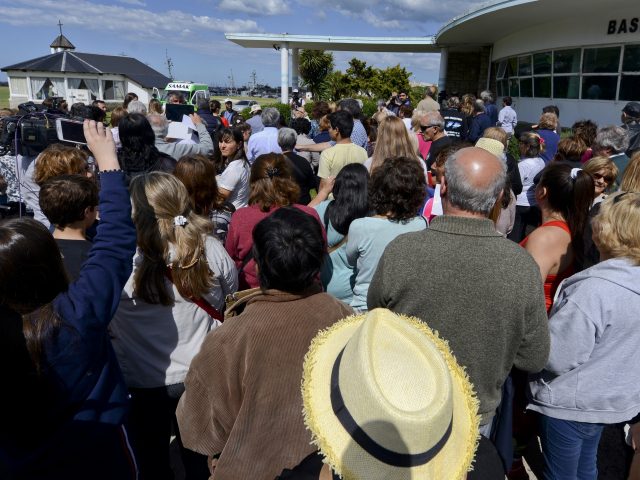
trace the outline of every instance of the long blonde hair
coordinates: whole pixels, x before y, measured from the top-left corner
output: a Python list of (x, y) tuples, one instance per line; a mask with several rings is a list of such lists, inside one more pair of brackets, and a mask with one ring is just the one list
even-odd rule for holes
[(173, 304), (172, 295), (167, 291), (165, 279), (169, 273), (179, 293), (185, 298), (197, 298), (210, 291), (214, 284), (214, 278), (206, 260), (205, 243), (205, 235), (212, 230), (212, 223), (207, 219), (194, 213), (190, 204), (190, 198), (185, 186), (175, 176), (162, 172), (153, 172), (135, 177), (131, 182), (130, 189), (133, 206), (133, 220), (137, 230), (137, 243), (143, 254), (142, 261), (134, 276), (134, 290), (138, 296), (148, 303)]
[(402, 157), (413, 158), (417, 161), (419, 156), (417, 137), (408, 131), (404, 122), (399, 118), (395, 116), (388, 116), (381, 121), (377, 133), (378, 135), (374, 152), (372, 156), (371, 171), (372, 172), (381, 165), (388, 158)]

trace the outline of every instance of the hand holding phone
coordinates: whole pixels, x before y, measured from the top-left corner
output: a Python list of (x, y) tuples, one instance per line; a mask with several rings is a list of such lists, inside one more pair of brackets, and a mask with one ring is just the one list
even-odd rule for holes
[(83, 127), (84, 135), (87, 141), (87, 145), (95, 158), (100, 171), (111, 170), (120, 170), (119, 163), (117, 157), (115, 143), (110, 129), (105, 127), (101, 122), (96, 122), (92, 120), (84, 120)]
[(72, 143), (81, 144), (86, 144), (87, 142), (84, 133), (82, 121), (72, 120), (64, 118), (56, 118), (56, 131), (59, 140)]

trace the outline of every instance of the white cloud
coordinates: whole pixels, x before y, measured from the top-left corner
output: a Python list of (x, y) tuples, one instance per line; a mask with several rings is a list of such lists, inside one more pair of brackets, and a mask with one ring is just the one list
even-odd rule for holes
[[(338, 0), (328, 6), (339, 13), (350, 17), (363, 20), (370, 25), (376, 28), (393, 29), (400, 29), (410, 24), (419, 24), (430, 23), (439, 25), (452, 18), (467, 12), (487, 2), (472, 0), (451, 0), (444, 2), (437, 0)], [(314, 5), (316, 0), (297, 0), (300, 5)]]
[(218, 7), (221, 10), (225, 11), (240, 12), (252, 14), (273, 15), (280, 15), (292, 13), (288, 2), (277, 0), (221, 0)]
[[(129, 39), (153, 40), (171, 43), (173, 35), (183, 35), (185, 31), (190, 32), (194, 41), (200, 40), (199, 34), (210, 32), (251, 32), (260, 31), (255, 20), (231, 19), (224, 19), (205, 16), (198, 16), (177, 10), (154, 12), (139, 8), (131, 8), (115, 5), (97, 4), (84, 0), (69, 0), (62, 2), (55, 0), (22, 0), (20, 8), (9, 7), (3, 8), (0, 22), (16, 26), (50, 25), (52, 18), (64, 18), (64, 25), (75, 25), (102, 32), (107, 31), (116, 32)], [(101, 22), (92, 22), (86, 20), (99, 18)], [(48, 15), (42, 15), (42, 11), (46, 11)]]
[(134, 6), (146, 6), (146, 4), (144, 1), (138, 0), (118, 0), (119, 3), (121, 3)]

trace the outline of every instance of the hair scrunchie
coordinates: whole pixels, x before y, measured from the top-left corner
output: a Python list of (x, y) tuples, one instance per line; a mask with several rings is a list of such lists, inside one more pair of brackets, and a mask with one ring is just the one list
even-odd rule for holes
[(177, 226), (184, 227), (188, 222), (187, 218), (186, 217), (182, 215), (179, 215), (174, 217), (174, 226), (177, 227)]
[(280, 171), (279, 168), (275, 167), (268, 167), (266, 170), (266, 172), (267, 178), (271, 179), (280, 175)]
[(582, 169), (580, 168), (572, 168), (570, 173), (570, 177), (574, 180), (577, 178), (578, 172), (582, 171)]

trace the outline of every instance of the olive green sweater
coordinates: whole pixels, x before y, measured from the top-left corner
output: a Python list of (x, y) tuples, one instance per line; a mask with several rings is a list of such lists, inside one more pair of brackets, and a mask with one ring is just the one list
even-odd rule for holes
[(513, 366), (528, 372), (539, 372), (547, 363), (550, 342), (542, 282), (537, 264), (525, 250), (496, 232), (490, 220), (451, 216), (435, 217), (428, 230), (401, 235), (388, 245), (381, 259), (368, 291), (368, 308), (385, 307), (395, 312), (419, 317), (447, 340), (458, 361), (465, 367), (475, 387), (480, 403), (481, 425), (490, 421), (501, 398), (501, 387)]

